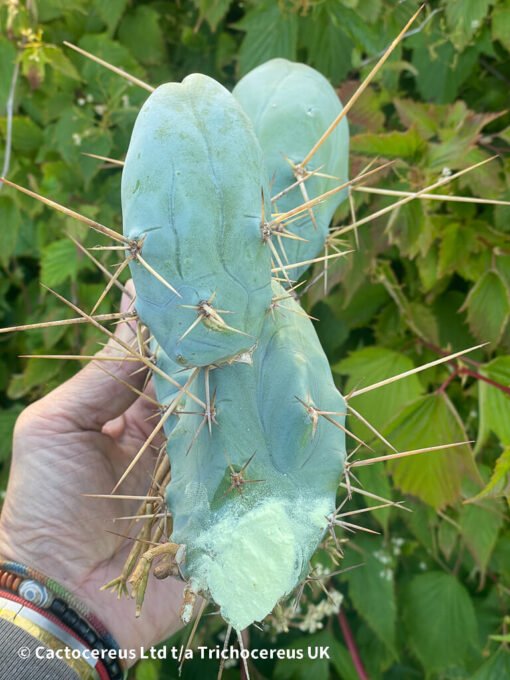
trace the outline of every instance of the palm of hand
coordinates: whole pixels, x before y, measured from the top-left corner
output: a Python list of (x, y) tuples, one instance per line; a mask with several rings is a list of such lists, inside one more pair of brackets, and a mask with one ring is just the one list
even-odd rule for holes
[[(179, 628), (177, 612), (183, 585), (171, 579), (154, 583), (148, 589), (141, 617), (135, 620), (133, 600), (114, 598), (111, 593), (99, 591), (100, 587), (120, 574), (131, 545), (111, 532), (126, 533), (129, 521), (112, 522), (113, 518), (135, 514), (140, 502), (87, 498), (84, 494), (109, 494), (154, 426), (155, 420), (145, 420), (154, 413), (154, 406), (150, 401), (136, 395), (92, 363), (66, 383), (25, 410), (17, 423), (14, 440), (12, 465), (7, 495), (0, 519), (0, 554), (32, 566), (59, 582), (90, 606), (116, 638), (121, 646), (135, 649), (157, 643)], [(149, 449), (117, 493), (128, 495), (144, 495), (149, 486), (154, 459)], [(144, 374), (133, 375), (133, 363), (112, 362), (108, 369), (140, 389), (144, 378)], [(111, 342), (106, 352), (119, 353)]]

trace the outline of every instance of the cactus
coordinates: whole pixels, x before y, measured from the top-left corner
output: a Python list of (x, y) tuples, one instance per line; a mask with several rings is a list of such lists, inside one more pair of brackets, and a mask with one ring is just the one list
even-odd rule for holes
[[(300, 167), (300, 163), (331, 122), (342, 112), (342, 105), (334, 89), (324, 76), (309, 66), (279, 58), (269, 61), (256, 68), (241, 79), (232, 92), (251, 120), (263, 151), (273, 198), (279, 196), (274, 202), (274, 207), (285, 213), (307, 201), (340, 186), (344, 188), (304, 214), (288, 228), (303, 240), (291, 239), (279, 240), (277, 246), (282, 262), (292, 263), (310, 260), (322, 252), (333, 214), (347, 194), (349, 154), (349, 133), (347, 119), (343, 118), (331, 135), (326, 139), (305, 169)], [(306, 269), (306, 265), (292, 269), (292, 278), (298, 279)]]
[[(269, 198), (261, 151), (247, 117), (231, 94), (211, 78), (196, 74), (188, 77), (181, 84), (173, 83), (160, 86), (146, 101), (137, 118), (123, 170), (122, 195), (124, 234), (134, 245), (131, 269), (137, 292), (137, 311), (168, 355), (179, 364), (186, 366), (204, 366), (246, 351), (255, 344), (261, 328), (264, 312), (270, 302), (270, 253), (261, 236), (261, 224), (265, 222)], [(139, 264), (143, 252), (143, 263), (150, 263), (151, 271)]]
[[(309, 570), (309, 562), (328, 525), (326, 517), (334, 512), (336, 493), (345, 457), (344, 420), (346, 406), (333, 382), (329, 366), (310, 320), (304, 316), (298, 304), (275, 282), (275, 303), (266, 317), (261, 338), (251, 360), (227, 364), (210, 371), (208, 388), (214, 396), (212, 434), (205, 429), (203, 413), (193, 414), (193, 402), (184, 403), (177, 424), (170, 423), (166, 432), (173, 476), (167, 490), (167, 502), (173, 518), (172, 541), (186, 545), (186, 559), (181, 570), (197, 591), (211, 596), (220, 607), (223, 616), (237, 631), (265, 617), (282, 597), (291, 592)], [(155, 376), (157, 399), (170, 403), (174, 396), (163, 378)], [(193, 383), (194, 394), (203, 400), (208, 399), (204, 380)], [(158, 351), (158, 363), (163, 368), (169, 367)]]
[[(193, 74), (180, 83), (161, 86), (148, 98), (137, 119), (123, 170), (122, 191), (125, 236), (143, 253), (145, 269), (135, 256), (130, 264), (137, 290), (137, 312), (154, 337), (156, 364), (182, 388), (173, 387), (160, 375), (154, 376), (158, 402), (170, 406), (190, 379), (192, 368), (205, 367), (203, 379), (194, 380), (189, 389), (207, 407), (200, 413), (187, 394), (164, 422), (172, 473), (166, 499), (173, 519), (172, 543), (186, 546), (186, 559), (180, 568), (195, 592), (210, 595), (221, 608), (223, 616), (237, 631), (266, 616), (283, 596), (291, 592), (306, 572), (312, 555), (327, 528), (326, 516), (332, 513), (345, 454), (344, 427), (345, 405), (333, 382), (329, 366), (313, 327), (297, 304), (275, 281), (271, 297), (271, 273), (265, 202), (269, 197), (261, 152), (251, 126), (233, 96), (208, 77)], [(239, 321), (238, 334), (217, 322), (214, 315), (223, 313), (226, 305)], [(189, 369), (179, 374), (175, 361)], [(329, 421), (318, 417), (323, 410), (329, 414)], [(172, 291), (154, 272), (172, 284)]]

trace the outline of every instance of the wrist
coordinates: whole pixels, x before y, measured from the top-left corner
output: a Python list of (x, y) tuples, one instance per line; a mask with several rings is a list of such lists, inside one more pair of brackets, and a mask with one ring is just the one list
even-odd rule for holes
[(117, 642), (89, 607), (56, 582), (40, 572), (24, 564), (0, 558), (0, 626), (9, 634), (26, 643), (21, 649), (28, 654), (18, 658), (28, 658), (33, 655), (32, 664), (37, 659), (46, 664), (50, 660), (57, 663), (64, 661), (77, 678), (98, 678), (102, 680), (121, 680), (124, 676)]

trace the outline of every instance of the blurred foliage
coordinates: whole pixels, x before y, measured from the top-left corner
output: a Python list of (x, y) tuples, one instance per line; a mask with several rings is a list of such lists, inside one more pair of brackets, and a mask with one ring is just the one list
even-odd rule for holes
[[(382, 532), (379, 537), (356, 535), (345, 549), (344, 566), (365, 565), (329, 580), (345, 597), (342, 605), (370, 678), (392, 680), (403, 678), (502, 678), (510, 676), (509, 638), (510, 538), (507, 516), (510, 481), (510, 208), (453, 201), (416, 200), (362, 226), (346, 239), (357, 252), (329, 267), (327, 296), (321, 280), (309, 290), (303, 304), (320, 320), (316, 326), (341, 388), (348, 392), (470, 346), (490, 342), (464, 359), (444, 364), (352, 399), (352, 404), (401, 450), (459, 441), (477, 443), (357, 470), (359, 482), (376, 494), (397, 499), (408, 497), (414, 513), (386, 509), (362, 516), (365, 526)], [(177, 2), (122, 0), (0, 0), (0, 163), (5, 161), (9, 95), (14, 84), (10, 178), (108, 225), (120, 228), (120, 173), (83, 153), (123, 158), (137, 112), (147, 93), (64, 47), (63, 40), (71, 41), (154, 85), (201, 70), (229, 86), (256, 65), (276, 55), (304, 61), (323, 71), (346, 101), (414, 11), (417, 3), (392, 0), (181, 0)], [(510, 200), (510, 117), (507, 111), (510, 82), (510, 0), (441, 0), (431, 2), (350, 114), (353, 176), (376, 157), (395, 160), (395, 165), (372, 182), (370, 190), (415, 191), (496, 154), (499, 158), (441, 188), (443, 194)], [(102, 239), (73, 220), (4, 187), (0, 189), (1, 250), (0, 322), (3, 327), (71, 316), (39, 281), (89, 310), (104, 288), (104, 276), (68, 236), (91, 248)], [(78, 369), (77, 363), (19, 358), (24, 354), (94, 353), (100, 338), (94, 328), (78, 325), (0, 336), (0, 489), (6, 484), (12, 427), (22, 406), (50, 390)], [(259, 661), (256, 678), (297, 679), (357, 678), (336, 617), (317, 620), (305, 615), (288, 633), (275, 636), (252, 629), (251, 647), (297, 649), (323, 643), (330, 646), (330, 661)], [(360, 219), (398, 200), (396, 196), (364, 190), (353, 191), (355, 215)], [(137, 680), (178, 678), (175, 661), (145, 660), (131, 672)], [(193, 661), (184, 667), (182, 678), (216, 678), (217, 662)], [(220, 643), (221, 624), (211, 617), (198, 638), (211, 646)], [(380, 454), (384, 448), (363, 424), (354, 419), (350, 426)], [(346, 203), (335, 216), (337, 224), (347, 224), (351, 217)], [(110, 312), (119, 304), (115, 290), (99, 311)], [(111, 253), (95, 253), (109, 269), (118, 259)], [(303, 612), (322, 596), (309, 591)], [(238, 677), (238, 669), (226, 669), (224, 678)], [(181, 632), (171, 643), (179, 645), (189, 631)], [(365, 507), (358, 495), (348, 507)]]

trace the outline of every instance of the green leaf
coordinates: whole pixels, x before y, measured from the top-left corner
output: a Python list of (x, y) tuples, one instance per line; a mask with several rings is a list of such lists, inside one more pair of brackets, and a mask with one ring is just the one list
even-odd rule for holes
[(499, 4), (494, 10), (492, 14), (492, 36), (494, 40), (500, 41), (507, 51), (510, 51), (510, 6), (507, 4)]
[(272, 58), (279, 57), (295, 60), (297, 47), (298, 25), (298, 19), (296, 14), (280, 9), (280, 5), (270, 2), (265, 2), (257, 5), (254, 9), (249, 11), (241, 21), (235, 26), (246, 33), (239, 54), (239, 68), (241, 76), (260, 64)]
[[(128, 48), (118, 42), (111, 40), (104, 34), (86, 34), (79, 42), (79, 46), (106, 61), (136, 76), (144, 78), (144, 73)], [(122, 78), (90, 60), (82, 60), (80, 69), (84, 82), (87, 82), (89, 92), (99, 104), (105, 104), (115, 96), (126, 91), (130, 85)], [(129, 92), (129, 97), (132, 101), (138, 93), (132, 88)], [(143, 36), (141, 45), (145, 45)], [(121, 113), (122, 109), (117, 112)]]
[(33, 359), (28, 359), (25, 366), (23, 373), (13, 375), (10, 382), (7, 390), (7, 394), (10, 399), (16, 400), (28, 394), (35, 388), (45, 388), (50, 380), (55, 376), (60, 373), (62, 369), (58, 362), (49, 360)]
[(457, 545), (459, 535), (456, 527), (449, 523), (448, 521), (442, 520), (439, 525), (437, 535), (438, 544), (441, 551), (447, 560), (449, 561)]
[(107, 4), (102, 0), (94, 0), (94, 5), (97, 12), (108, 28), (108, 32), (111, 36), (117, 26), (128, 4), (128, 0), (109, 0)]
[(451, 31), (451, 38), (457, 49), (462, 50), (468, 44), (472, 37), (479, 29), (488, 12), (493, 0), (448, 0), (445, 7), (447, 23)]
[(415, 42), (418, 43), (413, 51), (412, 64), (417, 70), (416, 85), (423, 98), (427, 101), (436, 101), (442, 103), (448, 103), (454, 101), (462, 84), (468, 79), (478, 59), (478, 51), (476, 47), (469, 47), (458, 55), (453, 44), (445, 39), (444, 34), (438, 30), (425, 32), (416, 36)]
[(388, 158), (402, 158), (412, 160), (418, 160), (424, 153), (427, 149), (426, 143), (415, 128), (412, 128), (405, 132), (394, 131), (380, 134), (364, 133), (356, 135), (351, 138), (351, 150), (355, 153), (370, 155), (381, 156)]
[(470, 680), (502, 680), (510, 677), (510, 651), (507, 646), (502, 646), (481, 665), (470, 678)]
[(286, 649), (295, 650), (296, 658), (279, 659), (275, 667), (272, 677), (276, 680), (308, 680), (313, 676), (314, 680), (328, 680), (329, 676), (329, 662), (327, 658), (319, 659), (309, 659), (308, 649), (323, 646), (328, 646), (332, 644), (332, 637), (330, 633), (324, 631), (320, 633), (299, 638), (286, 646)]
[(418, 336), (427, 341), (431, 342), (437, 346), (439, 343), (439, 333), (438, 322), (433, 310), (425, 304), (420, 302), (410, 302), (407, 306), (407, 313), (406, 315), (409, 326)]
[(510, 296), (509, 291), (501, 275), (495, 269), (486, 272), (471, 290), (465, 304), (469, 326), (474, 335), (481, 341), (497, 344), (503, 335), (510, 311)]
[[(375, 465), (360, 467), (356, 472), (356, 476), (359, 480), (363, 488), (381, 497), (392, 500), (393, 496), (391, 487), (384, 464)], [(372, 518), (380, 524), (386, 533), (387, 532), (391, 514), (393, 508), (383, 508), (371, 513)], [(381, 501), (375, 500), (369, 497), (363, 496), (363, 500), (367, 507), (373, 507), (381, 504)]]
[[(416, 455), (388, 462), (395, 484), (404, 492), (414, 495), (437, 509), (457, 501), (461, 494), (461, 480), (466, 473), (476, 480), (477, 474), (469, 444)], [(384, 432), (398, 451), (412, 450), (452, 443), (468, 441), (460, 418), (445, 393), (435, 393), (421, 397), (404, 409)]]
[(490, 480), (483, 490), (472, 499), (473, 501), (485, 498), (495, 498), (504, 496), (510, 502), (510, 447), (507, 447), (496, 461), (495, 467)]
[(308, 62), (327, 77), (335, 84), (341, 83), (351, 67), (351, 55), (353, 43), (345, 33), (343, 25), (339, 21), (335, 12), (326, 10), (316, 12), (313, 16), (313, 21), (306, 19), (306, 31), (304, 31), (304, 43), (308, 51)]
[[(503, 445), (510, 446), (510, 395), (483, 380), (478, 380), (479, 406), (479, 429), (477, 438), (476, 453), (481, 449), (491, 431), (498, 437)], [(505, 387), (510, 386), (510, 356), (500, 356), (479, 369), (480, 374)]]
[(75, 279), (78, 269), (78, 258), (75, 245), (69, 239), (62, 239), (54, 242), (43, 248), (41, 260), (41, 279), (44, 284), (50, 287), (54, 287), (69, 279)]
[(467, 658), (470, 651), (477, 643), (477, 626), (473, 604), (466, 589), (454, 576), (440, 572), (431, 572), (414, 577), (404, 592), (402, 599), (403, 616), (407, 633), (407, 641), (429, 676), (432, 671), (446, 669), (450, 666), (462, 665)]
[(2, 246), (0, 249), (0, 264), (6, 266), (11, 256), (15, 251), (21, 217), (20, 213), (17, 206), (12, 197), (0, 194), (0, 223), (2, 226)]
[(360, 15), (364, 22), (371, 23), (375, 23), (378, 19), (380, 15), (382, 7), (382, 0), (364, 0), (360, 2), (356, 8), (356, 12)]
[(45, 59), (50, 66), (65, 75), (75, 80), (81, 80), (80, 75), (72, 63), (60, 48), (59, 48), (54, 45), (48, 45), (48, 44), (43, 47)]
[(439, 128), (439, 124), (436, 107), (431, 104), (416, 101), (409, 99), (398, 99), (394, 101), (399, 117), (404, 125), (409, 128), (414, 126), (422, 138), (429, 139), (437, 134)]
[(21, 405), (17, 405), (8, 409), (4, 409), (0, 410), (0, 463), (9, 459), (11, 453), (12, 443), (12, 436), (15, 423), (22, 409)]
[(204, 20), (208, 22), (213, 32), (217, 29), (218, 25), (225, 17), (229, 9), (231, 0), (193, 0), (194, 4), (198, 8), (200, 20)]
[(69, 166), (75, 165), (81, 161), (82, 157), (83, 146), (87, 138), (92, 132), (94, 128), (94, 121), (92, 112), (75, 107), (71, 107), (64, 111), (57, 122), (51, 129), (50, 133), (52, 142), (54, 147)]
[(358, 612), (375, 634), (387, 647), (391, 652), (395, 653), (396, 617), (396, 607), (394, 587), (394, 559), (380, 537), (368, 537), (359, 535), (356, 539), (356, 550), (346, 550), (342, 568), (356, 565), (363, 564), (345, 573), (342, 577), (349, 585), (349, 597)]
[(350, 654), (345, 647), (332, 637), (330, 645), (330, 656), (332, 665), (339, 677), (343, 680), (359, 680), (359, 675), (354, 665)]
[(72, 12), (78, 12), (83, 15), (87, 13), (85, 7), (89, 0), (46, 0), (38, 3), (37, 10), (38, 20), (44, 22), (49, 22), (56, 18), (63, 16), (68, 16)]
[(16, 50), (13, 44), (3, 36), (0, 36), (0, 111), (5, 112), (6, 105), (10, 89), (16, 56)]
[(413, 201), (396, 209), (388, 223), (387, 231), (390, 238), (390, 242), (397, 244), (402, 255), (414, 258), (419, 254), (425, 254), (433, 240), (430, 226), (426, 220), (426, 216), (423, 205), (420, 201)]
[(438, 516), (432, 508), (423, 504), (418, 504), (411, 513), (404, 513), (404, 519), (411, 532), (426, 549), (430, 553), (434, 554), (436, 549), (435, 542), (435, 531), (438, 524)]
[(470, 252), (476, 245), (477, 234), (472, 230), (456, 222), (447, 225), (443, 232), (439, 235), (441, 239), (439, 249), (438, 278), (455, 272), (469, 257)]
[[(500, 504), (490, 501), (483, 505), (467, 504), (461, 510), (458, 521), (461, 527), (463, 539), (483, 575), (484, 574), (498, 539), (499, 533), (503, 524), (503, 519)], [(510, 471), (510, 456), (507, 458), (507, 475)], [(510, 484), (510, 478), (506, 481)]]
[[(31, 118), (24, 116), (14, 116), (12, 120), (12, 149), (24, 157), (37, 151), (43, 143), (43, 131), (35, 124)], [(5, 139), (6, 129), (6, 118), (0, 118), (0, 133)]]
[(133, 11), (125, 15), (119, 27), (118, 33), (120, 42), (127, 46), (136, 59), (143, 64), (158, 64), (165, 58), (165, 49), (163, 33), (159, 24), (160, 20), (160, 13), (154, 9), (146, 5), (140, 5)]
[(136, 664), (135, 675), (135, 680), (160, 680), (161, 666), (161, 661), (154, 659), (146, 659)]
[[(414, 367), (412, 361), (406, 355), (380, 347), (367, 347), (351, 353), (348, 357), (332, 367), (334, 372), (350, 376), (344, 390), (346, 394), (354, 389), (358, 389), (410, 370)], [(400, 413), (403, 408), (422, 394), (423, 388), (416, 375), (412, 375), (404, 379), (359, 396), (352, 399), (352, 405), (358, 411), (378, 430), (384, 429), (393, 418)], [(374, 435), (352, 415), (350, 419), (350, 426), (355, 434), (372, 441)]]

